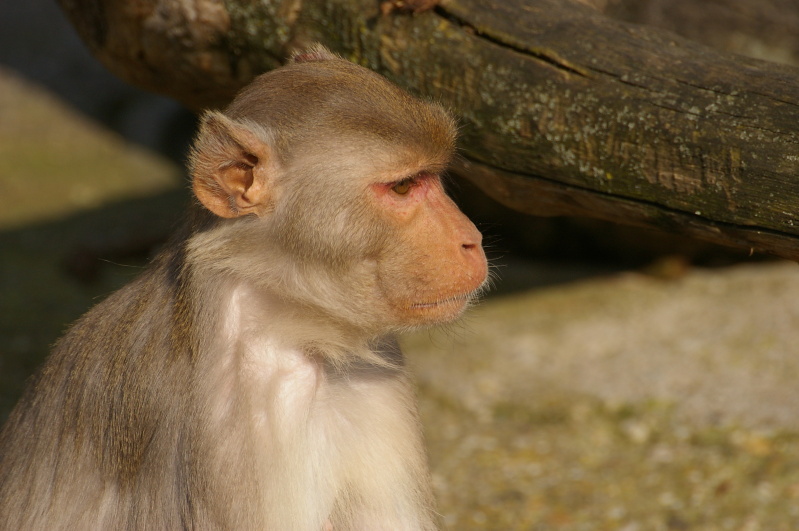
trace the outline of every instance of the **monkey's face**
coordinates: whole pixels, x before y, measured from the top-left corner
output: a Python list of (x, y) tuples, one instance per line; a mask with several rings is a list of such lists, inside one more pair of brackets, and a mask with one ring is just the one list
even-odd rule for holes
[(391, 237), (379, 258), (377, 270), (379, 285), (397, 321), (404, 326), (443, 322), (456, 318), (485, 283), (487, 275), (487, 263), (481, 244), (481, 234), (445, 193), (440, 178), (435, 174), (424, 172), (392, 182), (372, 184), (371, 190), (377, 211), (391, 228)]
[[(487, 262), (481, 245), (482, 235), (445, 193), (441, 180), (436, 173), (407, 164), (405, 170), (389, 171), (375, 171), (377, 156), (363, 158), (370, 163), (356, 164), (352, 158), (346, 170), (338, 167), (311, 175), (308, 168), (291, 167), (286, 178), (291, 184), (302, 183), (300, 188), (291, 187), (280, 195), (276, 208), (262, 220), (285, 259), (280, 269), (308, 272), (307, 278), (296, 277), (288, 296), (302, 298), (304, 304), (315, 306), (340, 319), (344, 319), (361, 328), (382, 332), (408, 327), (445, 322), (456, 318), (481, 290), (487, 278)], [(283, 286), (290, 284), (284, 277)]]

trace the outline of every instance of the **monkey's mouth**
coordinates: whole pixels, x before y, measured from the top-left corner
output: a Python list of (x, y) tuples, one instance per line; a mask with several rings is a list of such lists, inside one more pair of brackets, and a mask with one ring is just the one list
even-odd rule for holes
[(442, 306), (452, 305), (456, 304), (461, 305), (466, 303), (471, 300), (473, 293), (469, 293), (463, 294), (452, 297), (431, 302), (415, 303), (411, 305), (411, 309), (423, 309), (436, 308)]

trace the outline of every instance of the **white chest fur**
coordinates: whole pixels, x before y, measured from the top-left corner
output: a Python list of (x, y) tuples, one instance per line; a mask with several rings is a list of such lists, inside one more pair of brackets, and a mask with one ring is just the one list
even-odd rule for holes
[(294, 317), (273, 313), (279, 309), (273, 301), (260, 297), (254, 302), (252, 291), (239, 287), (225, 306), (223, 324), (215, 342), (221, 357), (217, 366), (220, 400), (211, 407), (213, 422), (229, 426), (243, 441), (230, 440), (225, 445), (236, 446), (246, 441), (252, 453), (256, 476), (269, 479), (258, 481), (263, 499), (263, 520), (267, 529), (321, 530), (329, 523), (336, 529), (412, 530), (432, 528), (429, 488), (412, 388), (403, 368), (379, 367), (360, 362), (337, 369), (300, 344), (304, 323)]

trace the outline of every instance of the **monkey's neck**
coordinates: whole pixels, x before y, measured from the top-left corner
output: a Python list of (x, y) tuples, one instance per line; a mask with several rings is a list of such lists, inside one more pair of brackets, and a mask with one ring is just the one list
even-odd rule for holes
[(399, 360), (395, 354), (384, 349), (382, 336), (359, 329), (343, 321), (334, 319), (323, 311), (285, 298), (269, 290), (254, 285), (246, 280), (229, 277), (194, 284), (204, 286), (204, 291), (192, 293), (191, 310), (200, 326), (196, 327), (198, 352), (225, 352), (236, 357), (243, 354), (236, 349), (245, 347), (250, 351), (260, 349), (283, 349), (302, 352), (324, 365), (331, 365), (339, 368), (354, 364), (397, 365)]

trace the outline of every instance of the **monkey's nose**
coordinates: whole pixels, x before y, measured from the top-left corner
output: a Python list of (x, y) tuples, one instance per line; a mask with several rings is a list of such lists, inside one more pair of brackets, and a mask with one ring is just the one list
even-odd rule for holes
[(461, 252), (463, 257), (468, 261), (481, 262), (485, 262), (485, 256), (484, 252), (480, 243), (461, 243)]
[(483, 282), (487, 275), (487, 261), (481, 243), (471, 240), (461, 244), (461, 251), (468, 277), (477, 284), (472, 288), (475, 289)]
[(468, 254), (472, 253), (479, 250), (482, 255), (482, 235), (476, 228), (472, 226), (470, 231), (466, 232), (466, 234), (462, 235), (461, 246), (462, 250)]

